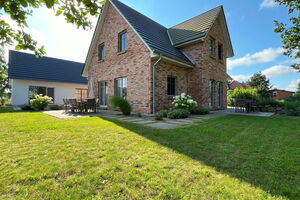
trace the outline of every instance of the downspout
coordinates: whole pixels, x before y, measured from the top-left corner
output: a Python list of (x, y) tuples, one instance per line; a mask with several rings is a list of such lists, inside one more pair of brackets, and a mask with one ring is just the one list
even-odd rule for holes
[(160, 55), (159, 53), (159, 59), (153, 64), (152, 69), (152, 75), (153, 73), (152, 80), (152, 104), (153, 108), (152, 109), (152, 113), (155, 114), (155, 108), (156, 104), (155, 97), (155, 81), (156, 77), (155, 76), (156, 72), (156, 68), (157, 64), (161, 61), (162, 57), (161, 53)]

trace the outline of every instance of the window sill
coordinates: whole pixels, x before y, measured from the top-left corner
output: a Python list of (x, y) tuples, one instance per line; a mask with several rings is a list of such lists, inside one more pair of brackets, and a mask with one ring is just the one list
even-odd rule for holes
[(120, 53), (120, 50), (117, 54), (117, 55), (121, 55), (127, 53), (128, 50), (124, 50), (126, 51), (121, 51)]
[(98, 60), (98, 63), (101, 63), (105, 61), (103, 58), (102, 60)]
[(217, 60), (216, 59), (216, 57), (211, 55), (209, 55), (211, 59)]

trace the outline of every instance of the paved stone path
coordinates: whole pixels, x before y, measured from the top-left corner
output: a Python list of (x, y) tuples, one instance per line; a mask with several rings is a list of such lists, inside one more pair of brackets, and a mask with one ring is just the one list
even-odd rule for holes
[(190, 125), (196, 122), (231, 114), (235, 114), (253, 116), (269, 117), (273, 115), (275, 113), (235, 113), (228, 111), (214, 111), (207, 115), (192, 115), (188, 118), (184, 119), (167, 119), (159, 121), (157, 120), (142, 117), (138, 117), (137, 115), (126, 116), (122, 115), (118, 112), (114, 111), (100, 111), (99, 113), (77, 114), (66, 113), (62, 110), (57, 110), (59, 111), (44, 111), (42, 112), (46, 114), (60, 119), (66, 119), (78, 117), (105, 117), (118, 120), (134, 123), (154, 128), (163, 129), (167, 129), (174, 128), (179, 126)]

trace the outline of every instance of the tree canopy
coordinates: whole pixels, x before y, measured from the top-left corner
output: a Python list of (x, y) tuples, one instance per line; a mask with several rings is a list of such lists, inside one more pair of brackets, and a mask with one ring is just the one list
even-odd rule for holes
[(256, 72), (258, 73), (253, 74), (250, 78), (247, 83), (251, 88), (256, 88), (258, 93), (259, 94), (261, 98), (270, 98), (270, 88), (271, 88), (270, 84), (270, 80), (264, 75), (260, 72)]
[(7, 92), (8, 87), (9, 89), (8, 72), (8, 68), (6, 63), (4, 54), (4, 50), (0, 48), (0, 106), (2, 103), (2, 99), (6, 96)]
[[(32, 15), (34, 9), (42, 7), (46, 7), (53, 10), (55, 15), (63, 15), (67, 23), (71, 23), (86, 30), (92, 28), (91, 20), (90, 22), (89, 17), (92, 16), (98, 16), (101, 10), (102, 6), (105, 2), (105, 0), (7, 0), (3, 1), (0, 1), (0, 10), (4, 10), (4, 14), (1, 14), (0, 12), (0, 46), (4, 47), (5, 46), (12, 45), (16, 42), (15, 50), (30, 50), (34, 52), (38, 56), (45, 54), (44, 47), (37, 43), (28, 32), (24, 29), (28, 27), (27, 22), (28, 16)], [(14, 21), (19, 25), (19, 29), (15, 29), (4, 19), (3, 15), (6, 14)]]
[[(292, 57), (296, 59), (300, 59), (300, 12), (299, 14), (300, 8), (300, 0), (276, 0), (274, 1), (288, 8), (288, 13), (292, 16), (289, 18), (290, 24), (288, 25), (283, 23), (275, 20), (275, 25), (276, 27), (274, 31), (280, 34), (282, 41), (283, 47), (285, 51), (284, 54), (290, 57)], [(300, 72), (300, 62), (292, 64), (293, 68)]]

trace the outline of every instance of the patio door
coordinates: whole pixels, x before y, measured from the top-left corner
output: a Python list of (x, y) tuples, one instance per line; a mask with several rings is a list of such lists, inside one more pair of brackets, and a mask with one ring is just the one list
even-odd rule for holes
[(99, 84), (99, 93), (100, 107), (107, 107), (108, 97), (108, 86), (107, 81), (101, 81)]

